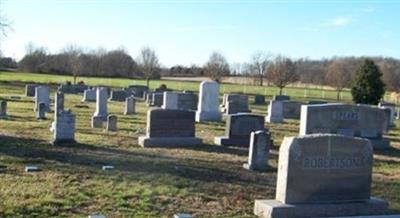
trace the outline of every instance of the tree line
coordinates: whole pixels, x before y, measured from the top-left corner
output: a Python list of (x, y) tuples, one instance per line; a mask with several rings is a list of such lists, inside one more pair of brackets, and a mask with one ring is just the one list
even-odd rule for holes
[[(69, 45), (59, 52), (54, 54), (50, 53), (44, 48), (29, 44), (26, 49), (26, 54), (19, 62), (7, 57), (0, 58), (0, 67), (7, 68), (18, 67), (21, 71), (37, 73), (45, 73), (67, 75), (72, 75), (76, 84), (78, 76), (118, 77), (131, 78), (143, 78), (148, 81), (165, 76), (206, 76), (216, 81), (220, 81), (225, 76), (245, 76), (252, 79), (254, 85), (265, 85), (265, 80), (270, 85), (272, 84), (282, 89), (292, 82), (299, 82), (308, 84), (332, 86), (337, 90), (338, 96), (343, 89), (351, 87), (357, 69), (366, 57), (337, 57), (319, 60), (312, 60), (304, 58), (298, 59), (293, 59), (280, 55), (273, 55), (269, 53), (258, 51), (245, 63), (229, 63), (223, 55), (217, 52), (211, 54), (208, 61), (202, 66), (193, 65), (189, 66), (178, 65), (167, 68), (162, 66), (155, 51), (149, 47), (144, 47), (134, 59), (123, 47), (112, 50), (99, 49), (93, 50), (83, 49), (77, 46)], [(371, 60), (378, 66), (387, 90), (400, 91), (400, 60), (383, 57), (372, 57)]]

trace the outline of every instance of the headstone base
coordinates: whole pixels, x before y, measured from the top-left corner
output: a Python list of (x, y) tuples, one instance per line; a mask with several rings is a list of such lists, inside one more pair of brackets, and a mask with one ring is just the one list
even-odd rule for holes
[(266, 118), (266, 122), (269, 123), (282, 123), (283, 121), (283, 117), (276, 117), (267, 115)]
[(206, 111), (197, 111), (196, 114), (196, 122), (212, 121), (215, 122), (221, 122), (222, 118), (222, 114), (217, 111), (210, 112)]
[(142, 136), (138, 138), (138, 142), (140, 146), (145, 147), (169, 147), (182, 146), (201, 145), (203, 140), (195, 137), (154, 137)]
[(63, 140), (55, 140), (51, 141), (52, 145), (59, 146), (67, 145), (71, 145), (76, 144), (76, 141), (73, 139), (67, 139)]
[(369, 139), (374, 150), (381, 150), (388, 149), (390, 146), (390, 140), (388, 139)]
[(234, 138), (236, 139), (229, 138), (226, 136), (219, 136), (214, 138), (214, 142), (216, 145), (227, 146), (248, 146), (250, 142), (249, 139), (244, 139)]
[(388, 203), (384, 200), (372, 197), (370, 200), (360, 202), (338, 203), (302, 204), (285, 204), (279, 201), (275, 200), (256, 200), (254, 210), (255, 215), (262, 218), (286, 218), (309, 217), (325, 217), (348, 216), (353, 216), (374, 215), (385, 214), (388, 209)]
[(261, 167), (260, 166), (256, 167), (253, 166), (248, 164), (249, 163), (245, 163), (244, 165), (243, 163), (243, 168), (248, 170), (255, 171), (267, 171), (273, 169), (268, 165), (266, 164), (265, 166)]

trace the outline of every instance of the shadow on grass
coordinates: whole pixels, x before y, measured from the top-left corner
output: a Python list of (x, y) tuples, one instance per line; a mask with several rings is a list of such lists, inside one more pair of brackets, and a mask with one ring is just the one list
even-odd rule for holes
[(375, 154), (384, 155), (390, 157), (395, 157), (400, 158), (400, 149), (396, 148), (391, 146), (391, 147), (388, 148), (383, 150), (378, 150), (374, 151)]

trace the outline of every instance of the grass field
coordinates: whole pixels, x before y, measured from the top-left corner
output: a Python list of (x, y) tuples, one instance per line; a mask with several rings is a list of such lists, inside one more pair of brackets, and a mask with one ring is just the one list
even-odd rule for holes
[[(45, 75), (1, 72), (0, 77), (0, 98), (8, 100), (8, 119), (0, 121), (0, 165), (6, 166), (6, 170), (0, 174), (0, 217), (85, 217), (89, 214), (100, 213), (110, 217), (171, 217), (175, 213), (183, 212), (192, 214), (196, 217), (253, 217), (254, 199), (274, 199), (276, 182), (276, 171), (262, 173), (245, 171), (241, 165), (247, 161), (248, 152), (245, 148), (222, 147), (213, 145), (213, 136), (224, 135), (224, 123), (196, 124), (198, 137), (204, 138), (204, 145), (178, 148), (142, 148), (137, 145), (137, 137), (145, 133), (145, 117), (147, 108), (143, 102), (137, 103), (137, 114), (127, 116), (123, 115), (123, 103), (109, 102), (109, 112), (118, 115), (119, 132), (106, 134), (103, 130), (90, 128), (90, 118), (95, 109), (95, 103), (81, 103), (82, 95), (66, 95), (65, 105), (76, 114), (76, 137), (78, 145), (59, 147), (52, 146), (49, 142), (52, 138), (49, 128), (53, 114), (48, 114), (48, 120), (40, 121), (36, 120), (33, 110), (33, 99), (24, 96), (24, 85), (29, 82), (50, 83), (61, 83), (73, 78)], [(400, 128), (394, 128), (386, 137), (391, 139), (392, 149), (375, 153), (374, 160), (372, 194), (390, 201), (391, 213), (400, 213)], [(298, 134), (299, 122), (295, 120), (287, 120), (281, 124), (265, 125), (270, 129), (275, 145), (272, 149), (269, 164), (275, 168), (277, 164), (277, 150), (284, 136), (293, 136)], [(80, 78), (88, 84), (94, 85), (98, 84), (122, 87), (131, 84), (144, 84), (144, 81), (119, 79)], [(163, 81), (153, 81), (150, 86), (155, 87), (162, 83), (172, 88), (194, 90), (198, 90), (198, 83)], [(297, 100), (307, 100), (316, 99), (321, 90), (309, 90), (313, 97), (304, 98), (302, 89), (286, 89), (287, 93)], [(248, 86), (245, 93), (273, 95), (277, 92), (274, 88), (261, 88)], [(24, 166), (33, 164), (42, 167), (44, 171), (30, 174), (24, 172)], [(242, 86), (223, 84), (221, 90), (232, 92), (243, 90)], [(255, 113), (266, 115), (267, 106), (249, 105)], [(102, 171), (100, 166), (108, 164), (115, 165), (116, 171)], [(11, 100), (9, 96), (21, 96), (21, 100)], [(335, 97), (335, 93), (326, 92), (326, 96)], [(52, 93), (57, 88), (52, 85)]]

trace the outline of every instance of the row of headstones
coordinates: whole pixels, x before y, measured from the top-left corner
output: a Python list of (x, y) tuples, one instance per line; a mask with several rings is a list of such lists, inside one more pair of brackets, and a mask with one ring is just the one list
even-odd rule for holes
[[(128, 97), (132, 96), (138, 99), (144, 99), (148, 91), (148, 87), (146, 86), (137, 85), (133, 85), (123, 89), (122, 90), (118, 90), (110, 89), (105, 87), (107, 90), (108, 99), (111, 101), (125, 101)], [(85, 90), (84, 89), (82, 102), (92, 102), (96, 101), (96, 93), (97, 88), (90, 88)]]

